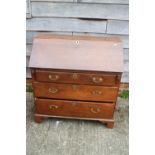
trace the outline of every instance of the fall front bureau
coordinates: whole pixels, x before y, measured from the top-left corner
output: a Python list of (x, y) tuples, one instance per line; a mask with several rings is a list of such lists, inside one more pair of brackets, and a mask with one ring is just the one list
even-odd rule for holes
[(33, 43), (29, 66), (31, 67), (32, 78), (33, 80), (32, 84), (34, 92), (35, 102), (35, 112), (34, 116), (37, 123), (41, 123), (43, 119), (48, 117), (69, 118), (75, 119), (96, 120), (106, 123), (108, 128), (113, 128), (114, 122), (114, 114), (121, 77), (123, 69), (123, 58), (122, 45), (121, 41), (117, 38), (92, 37), (76, 36), (64, 36), (46, 35), (42, 35), (34, 38)]

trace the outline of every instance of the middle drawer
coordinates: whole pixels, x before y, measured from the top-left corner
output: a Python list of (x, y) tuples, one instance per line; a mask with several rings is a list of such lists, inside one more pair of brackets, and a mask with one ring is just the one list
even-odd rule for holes
[(51, 83), (47, 83), (35, 82), (33, 84), (34, 92), (36, 97), (50, 98), (63, 99), (79, 100), (98, 101), (115, 102), (117, 97), (118, 88), (116, 87), (107, 87), (101, 86), (83, 85), (64, 84)]

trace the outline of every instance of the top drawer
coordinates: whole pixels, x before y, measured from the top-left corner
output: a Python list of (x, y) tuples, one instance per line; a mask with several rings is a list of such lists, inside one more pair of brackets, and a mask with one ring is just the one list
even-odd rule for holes
[(46, 70), (42, 70), (36, 69), (35, 72), (35, 80), (42, 82), (47, 82), (62, 83), (66, 83), (83, 84), (95, 85), (99, 85), (112, 86), (117, 84), (115, 83), (118, 83), (117, 79), (118, 81), (117, 75), (113, 74), (103, 74), (99, 73), (99, 74), (88, 73), (70, 72), (61, 72)]

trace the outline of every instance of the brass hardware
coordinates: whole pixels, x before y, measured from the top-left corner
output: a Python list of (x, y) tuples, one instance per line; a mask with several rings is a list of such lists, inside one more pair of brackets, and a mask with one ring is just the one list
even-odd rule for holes
[(72, 89), (75, 91), (79, 89), (77, 88), (80, 86), (76, 85), (72, 85)]
[(93, 77), (92, 79), (94, 83), (99, 83), (103, 82), (103, 78), (101, 77)]
[(59, 79), (59, 75), (50, 75), (48, 76), (50, 80), (55, 81)]
[(100, 108), (95, 108), (97, 109), (92, 108), (89, 110), (93, 113), (99, 113), (101, 111)]
[(55, 105), (49, 105), (50, 110), (51, 109), (56, 109), (60, 107), (56, 105)]
[(79, 40), (76, 40), (76, 45), (79, 45)]
[(102, 91), (97, 90), (93, 90), (92, 93), (92, 95), (102, 95)]
[(75, 80), (78, 79), (78, 74), (77, 73), (73, 73), (72, 77), (74, 81)]
[(54, 94), (58, 92), (58, 89), (56, 88), (49, 88), (49, 92)]

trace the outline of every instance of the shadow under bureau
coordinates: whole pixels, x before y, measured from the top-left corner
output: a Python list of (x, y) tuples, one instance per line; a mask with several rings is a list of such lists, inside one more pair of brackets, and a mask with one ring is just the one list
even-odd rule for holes
[(41, 35), (34, 38), (32, 50), (30, 60), (30, 64), (33, 82), (32, 83), (35, 99), (35, 121), (40, 124), (44, 118), (51, 117), (80, 119), (91, 120), (97, 120), (106, 123), (108, 128), (113, 128), (114, 122), (114, 114), (117, 97), (122, 73), (123, 69), (123, 54), (122, 45), (121, 41), (117, 38), (94, 37), (78, 36), (67, 36), (45, 35)]

